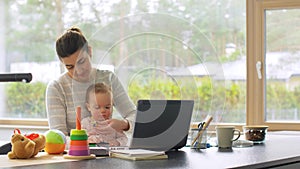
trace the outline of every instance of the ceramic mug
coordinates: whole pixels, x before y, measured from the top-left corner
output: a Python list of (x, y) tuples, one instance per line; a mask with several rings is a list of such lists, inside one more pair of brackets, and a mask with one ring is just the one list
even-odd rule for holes
[[(217, 126), (216, 129), (218, 143), (218, 147), (220, 148), (224, 148), (228, 149), (232, 148), (232, 142), (238, 140), (240, 136), (241, 135), (240, 130), (234, 128), (236, 127), (232, 126)], [(235, 133), (237, 134), (235, 138), (234, 139)]]

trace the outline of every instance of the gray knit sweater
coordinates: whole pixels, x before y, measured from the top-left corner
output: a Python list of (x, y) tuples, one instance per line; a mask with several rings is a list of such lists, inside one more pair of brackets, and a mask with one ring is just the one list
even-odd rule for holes
[(93, 80), (84, 83), (73, 80), (67, 73), (63, 73), (58, 79), (50, 82), (47, 87), (46, 94), (46, 107), (49, 125), (50, 129), (57, 129), (63, 132), (64, 134), (69, 135), (71, 129), (76, 129), (76, 115), (75, 111), (77, 106), (81, 106), (81, 119), (90, 116), (85, 104), (86, 92), (87, 88), (93, 83), (103, 82), (111, 86), (113, 94), (113, 100), (114, 106), (123, 118), (129, 121), (130, 128), (126, 134), (132, 135), (133, 122), (135, 118), (136, 111), (136, 107), (131, 100), (125, 90), (118, 78), (113, 72), (106, 70), (99, 70), (93, 69), (95, 73)]

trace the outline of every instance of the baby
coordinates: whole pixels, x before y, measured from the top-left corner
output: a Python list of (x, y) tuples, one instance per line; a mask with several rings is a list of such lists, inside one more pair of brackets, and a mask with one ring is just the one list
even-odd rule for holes
[(97, 83), (92, 85), (87, 89), (86, 98), (86, 104), (87, 108), (91, 114), (91, 117), (84, 118), (81, 122), (82, 128), (87, 130), (89, 143), (97, 143), (104, 142), (109, 143), (110, 146), (127, 146), (128, 139), (123, 132), (117, 131), (110, 127), (105, 120), (107, 120), (111, 118), (113, 110), (112, 92), (110, 87), (103, 83)]

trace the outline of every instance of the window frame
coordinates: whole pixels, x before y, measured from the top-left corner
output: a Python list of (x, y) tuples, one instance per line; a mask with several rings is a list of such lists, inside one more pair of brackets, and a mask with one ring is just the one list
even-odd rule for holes
[[(247, 12), (246, 16), (247, 22), (247, 42), (246, 46), (247, 50), (247, 95), (246, 108), (247, 112), (246, 119), (248, 125), (268, 125), (270, 130), (300, 130), (300, 123), (292, 122), (269, 122), (265, 121), (265, 83), (266, 85), (264, 70), (265, 60), (265, 40), (266, 38), (264, 33), (265, 31), (265, 10), (276, 9), (291, 9), (300, 8), (300, 1), (296, 0), (247, 0)], [(262, 78), (260, 79), (257, 78), (256, 64), (259, 60), (262, 64), (262, 70), (261, 68)]]
[(48, 124), (48, 120), (46, 119), (23, 119), (5, 118), (1, 118), (0, 121), (0, 128), (26, 128), (28, 127), (33, 128), (47, 129), (49, 128)]

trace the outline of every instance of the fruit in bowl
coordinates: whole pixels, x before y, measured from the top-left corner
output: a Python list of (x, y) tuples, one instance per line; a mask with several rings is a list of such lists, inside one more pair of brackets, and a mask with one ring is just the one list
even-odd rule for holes
[(268, 126), (258, 125), (249, 125), (247, 126), (243, 126), (243, 130), (245, 137), (246, 140), (253, 141), (253, 143), (260, 143), (264, 142), (264, 141), (266, 137)]

